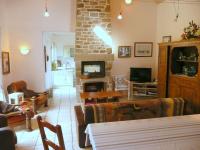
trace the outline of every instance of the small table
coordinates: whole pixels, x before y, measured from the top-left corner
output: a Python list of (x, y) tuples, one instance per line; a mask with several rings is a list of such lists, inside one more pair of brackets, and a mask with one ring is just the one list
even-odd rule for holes
[(121, 92), (117, 91), (102, 91), (100, 92), (86, 92), (80, 93), (80, 98), (83, 100), (84, 104), (87, 104), (87, 101), (91, 101), (94, 100), (96, 104), (97, 103), (99, 102), (96, 100), (105, 100), (105, 98), (107, 102), (108, 98), (115, 98), (119, 99), (118, 98), (123, 96), (123, 94)]

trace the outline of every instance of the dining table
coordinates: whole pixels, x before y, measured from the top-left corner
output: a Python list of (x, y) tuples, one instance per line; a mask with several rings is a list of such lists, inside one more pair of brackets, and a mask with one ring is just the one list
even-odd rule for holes
[(85, 131), (86, 135), (86, 147), (91, 145), (93, 150), (200, 150), (200, 114), (196, 115), (178, 116), (147, 119), (133, 120), (112, 122), (96, 123), (88, 125)]

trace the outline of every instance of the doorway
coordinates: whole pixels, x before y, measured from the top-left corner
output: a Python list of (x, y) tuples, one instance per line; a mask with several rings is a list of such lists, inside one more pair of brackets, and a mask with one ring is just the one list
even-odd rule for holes
[(75, 63), (74, 59), (75, 43), (75, 33), (59, 32), (45, 32), (44, 35), (44, 51), (46, 54), (46, 71), (45, 75), (46, 81), (46, 88), (56, 88), (64, 86), (74, 86), (75, 84)]

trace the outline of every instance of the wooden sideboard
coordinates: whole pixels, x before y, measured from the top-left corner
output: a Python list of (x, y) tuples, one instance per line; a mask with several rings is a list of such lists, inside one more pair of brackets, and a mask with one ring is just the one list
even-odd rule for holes
[(189, 101), (192, 105), (195, 113), (200, 113), (200, 56), (199, 58), (200, 50), (200, 40), (189, 40), (187, 41), (182, 41), (166, 43), (160, 43), (159, 46), (158, 72), (158, 93), (159, 97), (181, 97)]

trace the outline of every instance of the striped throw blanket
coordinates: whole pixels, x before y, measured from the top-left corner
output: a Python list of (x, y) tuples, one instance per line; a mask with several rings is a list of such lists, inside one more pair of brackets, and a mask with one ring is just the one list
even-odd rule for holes
[(162, 117), (172, 116), (183, 115), (184, 104), (184, 100), (181, 98), (157, 98), (159, 99), (147, 100), (130, 101), (124, 102), (110, 103), (106, 103), (96, 104), (85, 106), (85, 122), (86, 124), (93, 123), (105, 122), (118, 121), (128, 120), (141, 119), (153, 118)]

